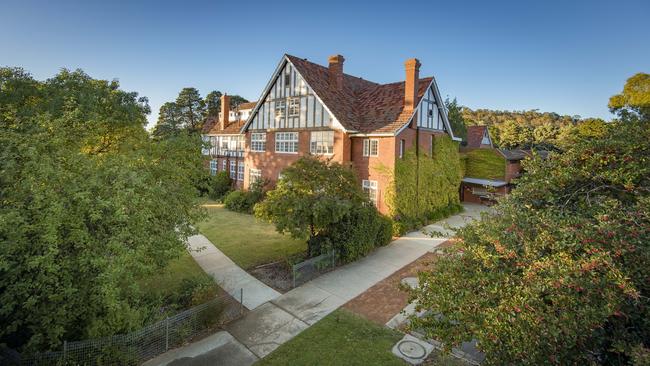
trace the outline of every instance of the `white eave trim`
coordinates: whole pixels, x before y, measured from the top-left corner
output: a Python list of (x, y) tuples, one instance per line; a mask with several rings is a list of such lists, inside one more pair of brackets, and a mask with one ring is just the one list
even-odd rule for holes
[(485, 179), (477, 178), (466, 177), (461, 179), (461, 181), (465, 183), (476, 184), (487, 186), (495, 187), (496, 188), (506, 186), (508, 183), (504, 181), (496, 180)]
[(307, 86), (313, 93), (316, 98), (333, 118), (332, 128), (338, 129), (346, 133), (351, 132), (344, 128), (337, 118), (317, 94), (316, 90), (311, 87), (303, 75), (299, 71), (297, 67), (289, 60), (286, 54), (285, 54), (276, 68), (255, 106), (255, 107), (250, 114), (246, 122), (240, 131), (241, 133), (245, 133), (261, 105), (268, 94), (272, 85), (278, 77), (279, 73), (287, 62), (294, 67), (296, 73), (300, 76)]
[(353, 133), (355, 134), (350, 134), (350, 137), (393, 137), (396, 135), (392, 133)]

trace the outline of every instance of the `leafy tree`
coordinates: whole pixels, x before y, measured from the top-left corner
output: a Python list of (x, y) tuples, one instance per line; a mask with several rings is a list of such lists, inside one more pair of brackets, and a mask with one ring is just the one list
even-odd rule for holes
[(249, 101), (248, 100), (238, 95), (231, 95), (230, 98), (230, 105), (231, 109), (235, 109), (235, 108), (239, 107), (240, 104), (246, 103)]
[(513, 120), (510, 120), (505, 122), (500, 130), (498, 143), (500, 147), (509, 148), (523, 147), (528, 144), (533, 140), (532, 138), (533, 132), (528, 126), (520, 124)]
[(256, 216), (274, 223), (279, 233), (287, 233), (296, 238), (309, 240), (309, 255), (319, 255), (321, 250), (316, 236), (324, 231), (329, 226), (340, 221), (356, 206), (367, 200), (352, 170), (338, 163), (321, 160), (315, 157), (303, 157), (282, 172), (282, 178), (277, 183), (276, 188), (268, 192), (266, 199), (255, 206), (255, 212)]
[(206, 109), (205, 102), (201, 97), (197, 89), (190, 87), (188, 88), (183, 88), (180, 92), (175, 102), (175, 103), (179, 110), (180, 116), (180, 123), (188, 132), (193, 133), (200, 132), (205, 118)]
[(447, 109), (448, 118), (451, 125), (452, 130), (456, 136), (461, 138), (466, 141), (467, 138), (467, 131), (464, 119), (461, 111), (461, 107), (458, 105), (456, 97), (452, 101), (447, 97), (444, 103)]
[(650, 74), (642, 73), (638, 73), (628, 79), (621, 93), (611, 97), (609, 101), (609, 107), (611, 112), (616, 114), (624, 121), (639, 120), (646, 121), (650, 121)]
[(60, 348), (63, 341), (108, 335), (136, 328), (155, 315), (155, 305), (144, 298), (138, 286), (138, 279), (162, 267), (185, 250), (185, 239), (192, 231), (191, 223), (198, 218), (192, 181), (201, 171), (201, 157), (195, 137), (182, 135), (163, 141), (152, 141), (144, 129), (148, 107), (145, 100), (135, 93), (122, 91), (116, 81), (95, 80), (79, 70), (73, 72), (65, 70), (45, 82), (37, 81), (21, 69), (0, 68), (0, 197), (2, 201), (0, 208), (0, 343), (26, 352)]
[(547, 160), (535, 159), (525, 165), (527, 173), (519, 179), (517, 189), (496, 206), (496, 212), (460, 231), (458, 244), (429, 271), (420, 274), (420, 286), (411, 295), (421, 309), (429, 310), (421, 319), (414, 316), (412, 326), (443, 342), (448, 347), (473, 339), (478, 340), (478, 347), (486, 353), (486, 365), (515, 364), (531, 365), (554, 364), (627, 364), (632, 360), (648, 359), (650, 334), (650, 278), (647, 270), (650, 266), (650, 147), (650, 130), (640, 122), (608, 124), (602, 138), (579, 139), (562, 154), (554, 154)]
[(559, 128), (550, 123), (545, 123), (534, 128), (533, 133), (534, 141), (537, 143), (552, 143), (556, 139), (559, 132)]
[(153, 131), (153, 135), (157, 137), (166, 137), (176, 135), (182, 131), (180, 109), (174, 102), (167, 102), (162, 105), (159, 111), (159, 115), (157, 123)]

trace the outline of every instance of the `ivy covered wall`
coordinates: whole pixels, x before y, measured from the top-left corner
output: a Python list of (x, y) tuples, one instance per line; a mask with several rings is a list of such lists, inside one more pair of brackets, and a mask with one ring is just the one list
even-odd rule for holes
[(413, 147), (406, 150), (403, 157), (396, 161), (388, 197), (391, 213), (397, 224), (398, 233), (459, 212), (462, 208), (459, 199), (459, 188), (462, 175), (458, 144), (446, 135), (440, 135), (433, 139), (433, 154), (427, 149)]
[(464, 177), (498, 180), (505, 180), (506, 159), (495, 149), (473, 149), (462, 153), (465, 166), (464, 169)]

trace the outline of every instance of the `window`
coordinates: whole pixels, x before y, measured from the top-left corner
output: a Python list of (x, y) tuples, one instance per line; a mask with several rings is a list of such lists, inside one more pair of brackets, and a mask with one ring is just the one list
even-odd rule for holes
[(282, 118), (285, 116), (286, 102), (285, 100), (277, 100), (275, 103), (275, 117), (278, 118)]
[(216, 175), (218, 170), (218, 164), (217, 160), (211, 160), (210, 163), (210, 174), (212, 175)]
[(300, 102), (299, 98), (293, 98), (289, 99), (289, 117), (295, 117), (299, 116), (300, 112)]
[(226, 171), (227, 167), (227, 161), (224, 159), (222, 162), (222, 171)]
[(251, 151), (257, 152), (261, 152), (265, 151), (266, 141), (266, 134), (264, 133), (252, 133), (251, 136)]
[(209, 155), (210, 153), (210, 145), (209, 147), (210, 141), (210, 137), (208, 136), (202, 136), (202, 143), (203, 141), (202, 150), (202, 155)]
[(362, 181), (362, 186), (363, 190), (368, 196), (371, 202), (372, 201), (376, 206), (377, 202), (377, 181), (365, 180)]
[(333, 154), (334, 136), (334, 131), (316, 131), (312, 132), (311, 131), (310, 151), (312, 154), (316, 154), (329, 155)]
[(252, 184), (253, 184), (262, 178), (260, 169), (252, 169), (252, 167), (249, 171), (249, 185)]
[(400, 140), (399, 149), (399, 158), (403, 158), (404, 154), (405, 146), (405, 140), (403, 139)]
[(233, 179), (235, 179), (237, 171), (236, 170), (236, 162), (234, 161), (230, 161), (230, 177)]
[(291, 75), (288, 73), (284, 75), (285, 79), (285, 88), (289, 88), (291, 83)]
[(487, 129), (484, 133), (481, 143), (481, 144), (485, 145), (489, 145), (490, 144), (490, 140), (489, 139)]
[(298, 132), (277, 132), (275, 135), (275, 151), (279, 153), (298, 153)]
[(378, 140), (376, 139), (364, 139), (363, 142), (363, 156), (366, 157), (371, 156), (375, 157), (378, 156)]
[(243, 163), (242, 163), (237, 166), (237, 180), (242, 181), (244, 180), (245, 171), (245, 167)]

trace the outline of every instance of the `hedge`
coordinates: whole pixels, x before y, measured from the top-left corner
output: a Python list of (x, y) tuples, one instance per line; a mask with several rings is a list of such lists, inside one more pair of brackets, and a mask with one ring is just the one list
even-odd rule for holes
[(497, 180), (505, 180), (505, 168), (506, 164), (505, 159), (496, 149), (473, 149), (464, 153), (465, 159), (465, 171), (464, 176), (467, 177)]

